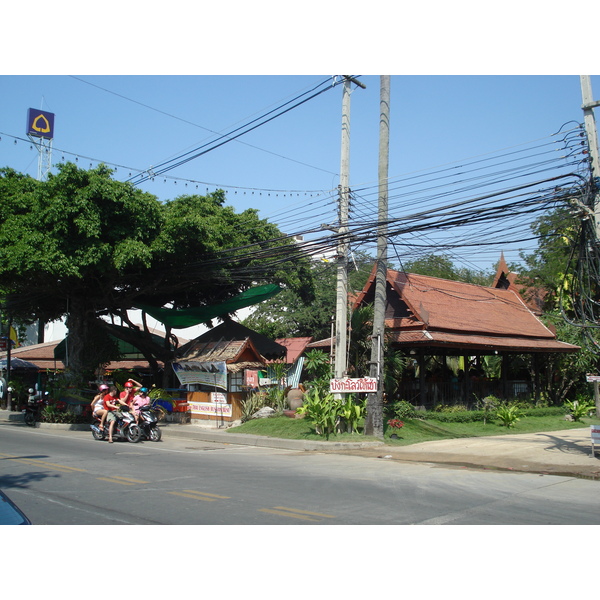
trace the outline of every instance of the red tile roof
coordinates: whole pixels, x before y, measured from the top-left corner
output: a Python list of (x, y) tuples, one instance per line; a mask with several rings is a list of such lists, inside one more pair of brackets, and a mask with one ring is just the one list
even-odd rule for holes
[(308, 344), (312, 341), (313, 337), (298, 337), (294, 338), (281, 338), (274, 341), (286, 347), (287, 352), (286, 357), (286, 364), (292, 364), (296, 361), (298, 357), (302, 355)]
[[(517, 293), (511, 290), (491, 288), (426, 276), (387, 270), (387, 285), (386, 326), (395, 332), (397, 345), (447, 346), (491, 351), (498, 350), (507, 350), (523, 352), (576, 352), (579, 347), (557, 341), (554, 335), (529, 309)], [(355, 308), (364, 302), (371, 302), (374, 296), (375, 274), (374, 269), (369, 279), (355, 303)]]

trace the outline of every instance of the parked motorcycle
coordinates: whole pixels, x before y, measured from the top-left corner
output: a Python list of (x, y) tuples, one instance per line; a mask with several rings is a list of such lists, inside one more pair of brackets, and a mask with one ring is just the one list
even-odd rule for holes
[(157, 442), (161, 440), (162, 434), (161, 430), (158, 424), (158, 415), (152, 405), (148, 404), (140, 408), (139, 424), (142, 434), (142, 436), (151, 441)]
[(24, 416), (25, 423), (29, 426), (35, 426), (35, 423), (41, 421), (41, 415), (42, 411), (49, 403), (48, 393), (47, 392), (42, 396), (32, 394), (34, 390), (30, 390), (28, 401), (26, 407), (22, 412)]
[[(135, 444), (141, 439), (142, 433), (141, 429), (136, 423), (133, 415), (126, 406), (122, 406), (117, 413), (117, 420), (113, 429), (113, 440), (119, 440), (123, 439)], [(109, 422), (105, 420), (104, 428), (100, 430), (100, 419), (95, 417), (94, 421), (90, 426), (94, 439), (99, 440), (108, 439)]]

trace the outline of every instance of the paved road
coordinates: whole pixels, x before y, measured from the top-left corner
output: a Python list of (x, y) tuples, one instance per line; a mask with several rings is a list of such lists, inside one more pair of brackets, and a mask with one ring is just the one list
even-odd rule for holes
[(165, 435), (165, 442), (135, 444), (95, 442), (88, 432), (33, 429), (0, 425), (0, 486), (28, 515), (35, 524), (118, 524), (309, 525), (504, 524), (600, 524), (597, 481), (562, 476), (472, 470), (464, 468), (388, 460), (367, 456), (355, 456), (227, 444)]

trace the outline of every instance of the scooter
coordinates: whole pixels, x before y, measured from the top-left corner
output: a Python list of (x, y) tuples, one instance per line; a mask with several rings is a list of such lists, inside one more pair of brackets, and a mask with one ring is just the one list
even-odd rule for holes
[(161, 440), (162, 434), (161, 430), (158, 424), (158, 416), (151, 404), (140, 407), (139, 424), (142, 434), (142, 436), (151, 441), (157, 442)]
[[(135, 444), (141, 439), (142, 433), (141, 428), (135, 423), (135, 418), (126, 405), (119, 408), (117, 420), (113, 429), (113, 440), (119, 440), (123, 439)], [(93, 423), (90, 426), (94, 439), (99, 440), (108, 439), (109, 422), (105, 420), (104, 428), (100, 430), (100, 420), (96, 416)]]
[(36, 422), (41, 421), (41, 411), (49, 404), (48, 395), (48, 391), (42, 396), (30, 394), (26, 408), (22, 412), (24, 416), (24, 422), (29, 426), (34, 427)]

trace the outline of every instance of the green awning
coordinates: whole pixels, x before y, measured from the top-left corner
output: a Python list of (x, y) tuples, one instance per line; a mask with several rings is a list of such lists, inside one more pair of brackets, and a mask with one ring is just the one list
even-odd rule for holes
[(270, 298), (282, 291), (281, 287), (275, 284), (268, 284), (260, 286), (256, 286), (222, 303), (215, 305), (183, 309), (171, 309), (154, 307), (143, 304), (136, 304), (136, 306), (161, 323), (173, 329), (183, 329), (210, 321), (211, 319), (231, 313), (243, 308), (257, 304)]

